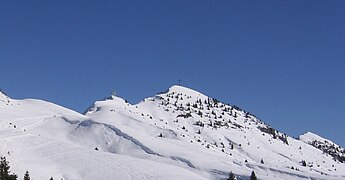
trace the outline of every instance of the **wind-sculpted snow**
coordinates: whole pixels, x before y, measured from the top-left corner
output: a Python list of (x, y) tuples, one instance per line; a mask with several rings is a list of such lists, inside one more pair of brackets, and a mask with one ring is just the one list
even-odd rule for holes
[[(55, 179), (91, 180), (92, 179), (171, 179), (177, 178), (188, 179), (203, 179), (203, 178), (181, 168), (177, 167), (145, 160), (119, 155), (101, 152), (57, 141), (39, 136), (33, 136), (23, 132), (8, 132), (0, 130), (1, 140), (1, 155), (5, 155), (11, 164), (12, 171), (23, 175), (25, 170), (29, 170), (32, 177), (39, 180), (48, 179), (52, 176)], [(156, 172), (154, 169), (160, 169)]]
[(77, 120), (71, 120), (66, 117), (60, 117), (66, 122), (72, 124), (77, 124), (81, 121)]
[(189, 167), (194, 168), (196, 167), (189, 161), (183, 158), (174, 156), (169, 157), (174, 160), (177, 160), (187, 164)]
[(116, 133), (116, 135), (130, 141), (131, 142), (139, 147), (147, 153), (153, 155), (160, 155), (156, 153), (149, 148), (144, 145), (138, 141), (138, 140), (127, 134), (122, 132), (121, 130), (113, 126), (106, 124), (100, 123), (90, 120), (85, 120), (79, 124), (79, 126), (88, 127), (89, 127), (93, 125), (104, 126), (104, 127), (109, 129)]

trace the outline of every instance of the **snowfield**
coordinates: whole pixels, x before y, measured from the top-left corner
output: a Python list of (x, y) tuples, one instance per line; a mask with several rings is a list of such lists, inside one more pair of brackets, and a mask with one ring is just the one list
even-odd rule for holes
[(10, 98), (4, 94), (0, 92), (0, 155), (5, 156), (10, 163), (12, 171), (21, 177), (27, 169), (32, 178), (37, 180), (50, 178), (71, 180), (102, 179), (225, 179), (231, 171), (240, 179), (247, 179), (253, 170), (259, 179), (345, 179), (345, 162), (341, 161), (345, 154), (344, 149), (330, 141), (310, 132), (303, 135), (298, 139), (292, 138), (285, 134), (274, 129), (250, 113), (235, 106), (228, 105), (188, 88), (179, 86), (172, 86), (169, 90), (145, 99), (138, 104), (132, 105), (119, 97), (113, 96), (101, 101), (96, 101), (83, 115), (68, 109), (45, 101), (32, 99), (16, 100)]

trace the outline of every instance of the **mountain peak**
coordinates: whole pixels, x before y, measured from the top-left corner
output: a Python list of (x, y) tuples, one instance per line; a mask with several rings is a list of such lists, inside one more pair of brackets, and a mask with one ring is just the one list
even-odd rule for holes
[(207, 96), (201, 93), (190, 88), (178, 85), (174, 85), (172, 86), (166, 91), (162, 93), (159, 94), (176, 94), (174, 93), (179, 94), (179, 93), (181, 94), (190, 96), (201, 97), (201, 96), (206, 98)]
[[(199, 92), (194, 90), (187, 87), (182, 86), (178, 85), (173, 85), (167, 90), (163, 92), (157, 94), (158, 97), (168, 100), (170, 96), (170, 98), (176, 98), (178, 99), (180, 103), (193, 103), (198, 100), (202, 100), (203, 101), (208, 99), (209, 97)], [(183, 99), (185, 100), (182, 100)]]
[(182, 92), (189, 92), (193, 91), (196, 92), (196, 91), (186, 87), (179, 85), (174, 85), (170, 87), (169, 90), (169, 91)]

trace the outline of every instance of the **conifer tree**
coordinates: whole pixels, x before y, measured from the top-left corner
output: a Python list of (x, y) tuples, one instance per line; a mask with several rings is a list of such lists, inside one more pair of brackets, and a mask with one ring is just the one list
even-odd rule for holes
[(234, 145), (232, 143), (230, 146), (230, 149), (234, 149)]
[(257, 180), (257, 178), (254, 171), (252, 171), (250, 178), (250, 180)]
[(235, 176), (231, 171), (227, 180), (236, 180), (236, 177)]
[(24, 175), (24, 180), (30, 180), (30, 176), (28, 171), (26, 171), (26, 173)]
[(3, 180), (15, 180), (17, 179), (17, 175), (13, 173), (13, 174), (10, 175), (10, 167), (8, 162), (5, 157), (1, 157), (0, 160), (0, 179)]
[(301, 164), (302, 162), (302, 166), (306, 167), (307, 165), (305, 160), (302, 160)]

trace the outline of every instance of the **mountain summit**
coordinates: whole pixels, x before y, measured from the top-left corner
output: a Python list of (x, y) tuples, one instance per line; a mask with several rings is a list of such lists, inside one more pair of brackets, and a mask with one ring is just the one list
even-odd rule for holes
[[(37, 100), (13, 100), (15, 106), (0, 111), (1, 126), (0, 131), (1, 141), (7, 145), (0, 151), (2, 156), (6, 156), (14, 165), (14, 171), (22, 172), (32, 169), (32, 176), (36, 179), (46, 179), (52, 176), (67, 179), (112, 179), (116, 177), (120, 179), (226, 179), (231, 171), (239, 179), (248, 179), (253, 170), (259, 179), (341, 179), (345, 178), (344, 149), (330, 141), (322, 138), (315, 134), (307, 133), (296, 139), (269, 126), (252, 114), (236, 106), (227, 104), (189, 88), (175, 85), (171, 87), (166, 91), (145, 99), (137, 104), (130, 104), (121, 98), (114, 95), (104, 100), (94, 102), (83, 115), (51, 103)], [(1, 108), (8, 106), (0, 104)], [(39, 173), (44, 169), (46, 173)], [(79, 161), (86, 163), (75, 163)]]

